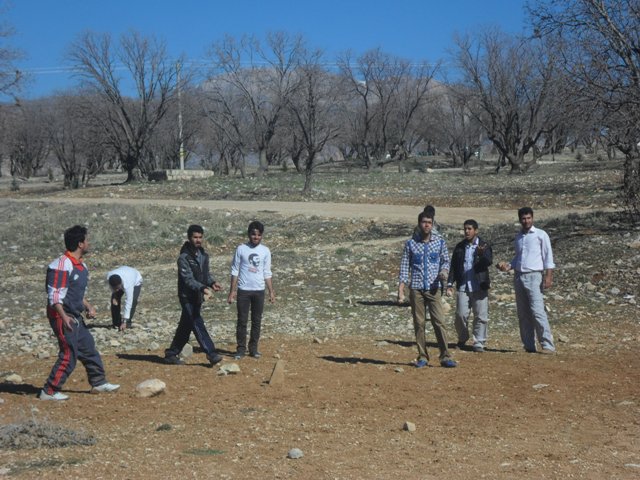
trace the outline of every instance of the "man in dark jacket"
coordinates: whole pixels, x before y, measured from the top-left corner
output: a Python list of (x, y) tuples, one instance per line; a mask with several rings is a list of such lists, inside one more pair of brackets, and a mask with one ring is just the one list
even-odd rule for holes
[(201, 313), (201, 308), (205, 297), (210, 295), (210, 289), (219, 292), (222, 288), (209, 271), (209, 257), (202, 246), (204, 230), (200, 225), (190, 225), (187, 231), (188, 241), (182, 246), (178, 260), (178, 294), (182, 310), (182, 314), (171, 345), (165, 352), (165, 362), (171, 364), (183, 364), (183, 360), (179, 358), (179, 354), (188, 341), (192, 331), (198, 343), (207, 356), (211, 366), (220, 362), (222, 358), (216, 351), (215, 346), (205, 326)]
[(464, 221), (464, 240), (457, 244), (453, 252), (447, 285), (447, 297), (452, 295), (454, 281), (457, 288), (455, 326), (458, 337), (458, 347), (462, 348), (469, 339), (468, 322), (471, 310), (473, 312), (473, 352), (483, 352), (487, 338), (488, 318), (488, 290), (490, 286), (490, 281), (488, 268), (492, 263), (492, 250), (490, 245), (478, 236), (478, 224), (474, 219)]

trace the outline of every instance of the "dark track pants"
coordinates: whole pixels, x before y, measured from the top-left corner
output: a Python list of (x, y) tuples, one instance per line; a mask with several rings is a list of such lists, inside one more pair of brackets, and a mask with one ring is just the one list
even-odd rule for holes
[(59, 347), (58, 357), (44, 386), (45, 392), (50, 395), (60, 390), (67, 379), (74, 370), (78, 359), (83, 364), (86, 370), (89, 383), (94, 387), (106, 383), (104, 367), (100, 356), (95, 346), (94, 338), (86, 327), (82, 317), (76, 317), (71, 331), (66, 330), (61, 317), (55, 309), (48, 307), (47, 314), (50, 324), (58, 341)]
[(165, 352), (165, 357), (173, 357), (179, 355), (189, 339), (191, 332), (193, 332), (198, 343), (209, 359), (213, 358), (216, 353), (215, 346), (205, 326), (201, 313), (201, 304), (184, 303), (182, 306), (182, 314), (171, 345)]

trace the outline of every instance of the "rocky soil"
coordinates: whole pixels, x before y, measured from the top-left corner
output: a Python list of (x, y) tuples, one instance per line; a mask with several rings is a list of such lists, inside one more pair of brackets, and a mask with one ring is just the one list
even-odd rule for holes
[[(493, 271), (489, 350), (484, 354), (455, 350), (458, 369), (412, 368), (415, 352), (409, 307), (395, 302), (397, 268), (403, 241), (414, 227), (403, 221), (338, 217), (327, 208), (315, 215), (260, 212), (267, 226), (265, 241), (274, 252), (274, 282), (279, 300), (265, 309), (261, 359), (234, 360), (235, 305), (226, 305), (226, 294), (219, 294), (204, 308), (207, 325), (225, 357), (223, 365), (238, 364), (239, 373), (225, 374), (209, 367), (193, 341), (184, 366), (165, 366), (160, 359), (172, 336), (179, 314), (175, 291), (177, 249), (184, 237), (184, 226), (195, 219), (206, 225), (214, 270), (225, 284), (233, 246), (242, 241), (245, 224), (256, 213), (244, 213), (241, 208), (213, 210), (184, 207), (106, 206), (85, 204), (82, 208), (46, 203), (24, 204), (0, 203), (5, 225), (0, 235), (3, 276), (0, 280), (0, 410), (2, 424), (60, 425), (96, 442), (68, 448), (14, 448), (0, 439), (0, 475), (29, 479), (62, 474), (68, 478), (154, 478), (166, 474), (198, 478), (311, 478), (316, 479), (413, 478), (637, 478), (640, 473), (639, 433), (640, 228), (621, 213), (607, 211), (542, 217), (539, 224), (551, 235), (557, 265), (554, 287), (545, 294), (558, 349), (558, 356), (528, 355), (520, 347), (510, 275)], [(87, 259), (93, 276), (89, 297), (99, 307), (99, 319), (88, 322), (105, 362), (110, 381), (123, 385), (119, 393), (92, 396), (80, 365), (64, 387), (72, 399), (58, 405), (35, 399), (58, 351), (44, 316), (43, 268), (60, 250), (59, 222), (86, 221), (93, 234), (94, 253)], [(144, 274), (143, 290), (133, 329), (122, 333), (109, 329), (108, 292), (102, 278), (110, 268), (122, 262), (138, 267)], [(481, 223), (481, 233), (493, 243), (496, 260), (510, 259), (515, 222), (491, 222), (483, 209), (467, 209)], [(166, 391), (152, 398), (138, 398), (135, 386), (151, 378), (166, 383)], [(451, 248), (461, 237), (460, 226), (439, 212), (438, 220)], [(268, 383), (278, 360), (285, 369), (281, 383)], [(449, 311), (450, 343), (454, 344), (453, 311)], [(549, 199), (558, 209), (563, 202)]]

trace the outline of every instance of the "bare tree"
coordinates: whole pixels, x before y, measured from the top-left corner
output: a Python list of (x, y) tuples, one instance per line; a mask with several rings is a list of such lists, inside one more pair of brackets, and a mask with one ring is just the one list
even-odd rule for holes
[[(113, 44), (110, 35), (86, 32), (72, 45), (69, 56), (82, 80), (82, 85), (88, 90), (104, 100), (96, 110), (97, 117), (128, 176), (127, 181), (136, 180), (140, 161), (153, 131), (166, 113), (170, 103), (176, 98), (178, 90), (177, 65), (180, 61), (176, 62), (169, 59), (164, 44), (152, 38), (146, 38), (135, 32), (123, 35), (117, 45)], [(128, 84), (134, 93), (133, 97), (127, 97)], [(182, 82), (188, 82), (189, 76), (183, 73)], [(128, 78), (121, 75), (122, 71), (127, 72)]]
[[(258, 153), (259, 161), (258, 175), (265, 173), (268, 166), (269, 146), (276, 133), (276, 128), (287, 99), (291, 94), (294, 83), (294, 74), (303, 46), (303, 39), (297, 35), (293, 37), (281, 32), (268, 34), (265, 47), (253, 37), (243, 37), (238, 41), (229, 35), (211, 47), (209, 54), (214, 66), (208, 82), (213, 94), (223, 95), (227, 98), (218, 100), (227, 103), (242, 102), (242, 111), (248, 112), (251, 143)], [(236, 97), (231, 101), (229, 97)]]
[(296, 72), (297, 79), (294, 93), (288, 97), (288, 108), (294, 120), (300, 142), (304, 149), (305, 177), (303, 193), (310, 193), (316, 168), (321, 161), (319, 155), (329, 141), (337, 137), (340, 127), (334, 120), (344, 101), (344, 91), (339, 78), (328, 73), (323, 67), (323, 56), (320, 50), (306, 52)]
[[(176, 102), (170, 102), (167, 112), (153, 131), (146, 148), (148, 153), (142, 159), (140, 167), (143, 174), (158, 170), (179, 168), (180, 163), (181, 148), (182, 148), (185, 161), (189, 160), (196, 148), (197, 136), (202, 125), (200, 113), (201, 107), (201, 94), (195, 90), (190, 89), (182, 92), (180, 105)], [(181, 109), (182, 127), (181, 133), (178, 119)]]
[(14, 176), (29, 178), (37, 173), (42, 167), (49, 153), (50, 144), (43, 109), (43, 101), (26, 101), (17, 106), (5, 111), (8, 121), (4, 132), (5, 138), (5, 149), (10, 161), (10, 174)]
[[(245, 99), (228, 91), (234, 89), (226, 83), (215, 82), (207, 85), (201, 100), (203, 118), (206, 123), (202, 126), (200, 138), (206, 151), (207, 166), (211, 167), (220, 174), (226, 175), (230, 174), (232, 169), (240, 172), (243, 179), (245, 175), (245, 152), (248, 141), (251, 121), (250, 115), (244, 107)], [(216, 155), (218, 160), (213, 162)]]
[[(15, 67), (15, 62), (25, 56), (22, 51), (10, 45), (7, 40), (15, 34), (14, 28), (10, 25), (4, 22), (0, 22), (0, 95), (7, 96), (16, 101), (16, 95), (20, 90), (24, 81), (24, 75)], [(3, 14), (7, 7), (3, 0), (0, 4), (0, 15)]]
[(115, 152), (111, 148), (100, 124), (96, 123), (92, 111), (98, 100), (83, 95), (59, 94), (50, 99), (46, 119), (52, 151), (56, 158), (64, 175), (64, 185), (68, 188), (86, 187), (90, 180), (103, 170), (104, 165)]
[[(0, 22), (0, 96), (9, 97), (13, 103), (18, 103), (16, 96), (19, 92), (24, 82), (24, 77), (20, 71), (15, 67), (15, 62), (23, 57), (23, 52), (9, 44), (9, 40), (15, 33), (12, 26), (4, 22)], [(4, 0), (0, 1), (0, 15), (4, 14), (8, 8)], [(2, 168), (3, 158), (0, 156), (0, 178), (2, 175)], [(6, 116), (4, 111), (2, 117), (2, 122), (6, 119), (7, 115), (12, 115), (8, 111)], [(7, 129), (3, 124), (2, 130), (3, 132)], [(8, 108), (4, 106), (0, 106), (2, 110)], [(6, 150), (6, 144), (4, 149)]]
[(437, 97), (429, 111), (430, 115), (433, 120), (429, 123), (429, 127), (436, 137), (443, 151), (450, 155), (454, 166), (461, 166), (466, 169), (472, 156), (480, 148), (484, 130), (473, 113), (479, 108), (474, 102), (474, 97), (465, 86), (453, 83), (449, 85), (443, 85), (438, 89)]
[(558, 70), (558, 61), (550, 50), (540, 42), (527, 41), (504, 33), (493, 28), (479, 33), (476, 37), (459, 37), (456, 41), (455, 61), (463, 76), (462, 84), (474, 97), (473, 102), (479, 107), (472, 112), (500, 153), (510, 164), (513, 171), (525, 171), (536, 159), (526, 161), (525, 156), (535, 146), (542, 136), (553, 131), (564, 117), (557, 110), (564, 108), (563, 98), (559, 98), (561, 81)]
[(594, 126), (606, 133), (607, 143), (620, 149), (625, 155), (625, 173), (623, 179), (623, 194), (630, 211), (640, 217), (640, 163), (638, 145), (640, 138), (640, 3), (636, 0), (538, 0), (528, 2), (528, 8), (533, 20), (535, 34), (552, 42), (563, 56), (565, 68), (572, 83), (573, 90), (588, 110), (601, 114)]

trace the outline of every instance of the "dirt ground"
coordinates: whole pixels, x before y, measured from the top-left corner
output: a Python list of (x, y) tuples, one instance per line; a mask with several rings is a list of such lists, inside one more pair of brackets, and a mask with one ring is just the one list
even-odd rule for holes
[[(47, 374), (52, 362), (26, 356), (14, 358), (2, 368), (22, 372), (24, 385), (3, 386), (3, 418), (16, 421), (33, 416), (96, 436), (96, 446), (55, 449), (0, 451), (0, 463), (14, 478), (40, 478), (55, 474), (70, 478), (111, 478), (152, 479), (164, 474), (184, 478), (299, 478), (314, 479), (461, 478), (637, 478), (640, 471), (638, 402), (640, 362), (636, 349), (619, 347), (605, 339), (582, 338), (584, 345), (560, 348), (557, 356), (524, 353), (513, 336), (493, 338), (488, 352), (453, 351), (460, 367), (448, 370), (437, 366), (417, 370), (410, 364), (416, 349), (410, 338), (348, 338), (317, 343), (310, 340), (280, 338), (263, 341), (263, 358), (240, 360), (241, 373), (224, 376), (207, 366), (203, 353), (196, 352), (183, 367), (161, 364), (162, 351), (104, 355), (111, 381), (122, 384), (120, 392), (93, 396), (80, 366), (65, 385), (70, 401), (42, 403), (35, 398), (36, 388)], [(135, 398), (134, 390), (139, 381), (157, 377), (168, 385), (165, 393), (150, 399)], [(267, 383), (277, 359), (285, 363), (285, 380), (280, 386)], [(299, 459), (286, 458), (290, 448), (300, 448), (305, 456)], [(404, 431), (405, 422), (414, 423), (415, 431)], [(429, 349), (433, 358), (438, 354), (433, 343)], [(224, 362), (233, 362), (229, 347)]]
[[(245, 358), (239, 362), (241, 373), (224, 376), (207, 366), (204, 354), (196, 352), (183, 367), (162, 364), (162, 350), (137, 350), (103, 355), (110, 381), (123, 385), (116, 394), (91, 395), (82, 367), (78, 367), (63, 389), (71, 398), (66, 402), (40, 402), (35, 396), (53, 361), (28, 355), (2, 357), (1, 371), (19, 371), (23, 384), (0, 384), (1, 423), (20, 422), (33, 418), (91, 434), (98, 440), (94, 446), (50, 449), (0, 449), (0, 475), (13, 478), (148, 479), (162, 477), (240, 479), (270, 478), (335, 479), (527, 478), (634, 479), (640, 477), (640, 359), (637, 346), (640, 336), (636, 317), (615, 321), (606, 333), (589, 331), (590, 318), (576, 319), (571, 325), (587, 325), (583, 330), (573, 332), (571, 344), (558, 341), (558, 355), (527, 354), (522, 350), (517, 332), (491, 334), (488, 352), (452, 351), (460, 367), (448, 370), (438, 366), (435, 344), (429, 344), (434, 367), (417, 369), (410, 364), (417, 354), (410, 330), (400, 338), (368, 336), (320, 339), (268, 335), (261, 344), (262, 359)], [(134, 397), (136, 384), (155, 377), (168, 385), (164, 394), (148, 399)], [(284, 383), (271, 386), (268, 381), (278, 359), (285, 363)], [(484, 223), (506, 221), (514, 212), (483, 212)], [(377, 205), (374, 213), (398, 216), (397, 207)], [(226, 363), (232, 362), (232, 345), (220, 344)], [(291, 448), (299, 448), (305, 456), (298, 459), (286, 458)], [(438, 213), (452, 219), (456, 212), (443, 208)], [(363, 214), (363, 206), (358, 204), (349, 215)], [(415, 425), (415, 431), (405, 431), (405, 421)]]

